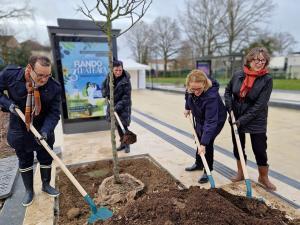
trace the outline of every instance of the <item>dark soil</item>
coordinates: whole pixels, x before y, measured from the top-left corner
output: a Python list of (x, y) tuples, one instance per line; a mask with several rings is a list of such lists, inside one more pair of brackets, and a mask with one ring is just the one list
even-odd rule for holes
[[(141, 225), (192, 225), (196, 224), (219, 225), (240, 225), (244, 224), (251, 225), (277, 225), (286, 224), (293, 225), (300, 224), (296, 221), (292, 222), (287, 220), (284, 213), (278, 210), (269, 208), (265, 203), (243, 197), (232, 195), (220, 189), (208, 190), (197, 187), (192, 187), (187, 190), (182, 190), (181, 185), (168, 173), (158, 167), (147, 159), (120, 160), (121, 173), (126, 172), (141, 180), (145, 184), (145, 188), (142, 192), (134, 201), (119, 203), (107, 207), (114, 211), (114, 216), (110, 219), (104, 222), (100, 221), (94, 224), (116, 225), (120, 224)], [(90, 209), (81, 196), (64, 174), (60, 172), (57, 178), (57, 186), (62, 193), (59, 198), (59, 215), (57, 220), (57, 224), (64, 225), (86, 224), (88, 218), (90, 213)], [(104, 178), (112, 175), (112, 162), (104, 161), (82, 166), (71, 170), (76, 177), (91, 197), (95, 198), (99, 186)], [(76, 218), (68, 219), (67, 214), (69, 210), (75, 208), (81, 209)], [(94, 174), (93, 171), (99, 171)]]
[(7, 113), (0, 111), (0, 159), (5, 158), (9, 156), (15, 155), (14, 149), (13, 149), (8, 145), (7, 140), (7, 131), (9, 123), (9, 113)]

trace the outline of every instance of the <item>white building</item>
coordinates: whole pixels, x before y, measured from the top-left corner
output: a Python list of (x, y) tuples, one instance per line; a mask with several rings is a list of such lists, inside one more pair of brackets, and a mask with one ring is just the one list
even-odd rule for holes
[(126, 59), (128, 60), (122, 60), (124, 69), (131, 75), (131, 81), (132, 89), (145, 89), (146, 87), (146, 70), (150, 70), (150, 67), (147, 65), (141, 64), (131, 59)]
[(287, 72), (290, 76), (290, 78), (300, 79), (300, 52), (296, 52), (298, 53), (293, 53), (288, 55), (287, 58)]

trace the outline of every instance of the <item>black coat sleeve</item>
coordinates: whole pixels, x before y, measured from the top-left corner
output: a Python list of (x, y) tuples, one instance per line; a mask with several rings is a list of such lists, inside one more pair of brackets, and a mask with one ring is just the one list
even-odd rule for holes
[(49, 110), (48, 110), (42, 127), (40, 131), (42, 134), (42, 132), (46, 132), (48, 136), (51, 132), (53, 132), (60, 118), (60, 112), (61, 94), (61, 87), (59, 86), (57, 86), (57, 90), (55, 95), (53, 99), (48, 103), (49, 105)]
[(232, 78), (227, 85), (225, 89), (224, 97), (225, 101), (225, 105), (228, 112), (230, 112), (232, 109), (232, 97), (233, 99), (232, 87), (233, 79), (235, 78)]
[(14, 101), (10, 100), (4, 92), (6, 89), (7, 91), (7, 81), (6, 76), (7, 70), (5, 69), (1, 72), (0, 73), (0, 107), (6, 109), (4, 110), (9, 111), (9, 107), (13, 102)]
[(118, 113), (122, 112), (122, 111), (126, 106), (130, 106), (131, 104), (131, 89), (132, 91), (131, 83), (129, 82), (125, 85), (124, 86), (124, 91), (122, 96), (120, 100), (116, 103), (115, 107), (115, 111)]
[(246, 124), (254, 118), (255, 118), (259, 111), (263, 109), (268, 103), (272, 90), (273, 86), (273, 82), (272, 79), (269, 79), (266, 83), (265, 87), (264, 88), (259, 95), (253, 106), (249, 107), (243, 115), (238, 118), (240, 119), (238, 119), (241, 125), (245, 125)]
[(104, 81), (103, 80), (101, 88), (102, 96), (105, 98), (109, 97), (109, 83), (108, 85), (109, 78), (109, 74)]

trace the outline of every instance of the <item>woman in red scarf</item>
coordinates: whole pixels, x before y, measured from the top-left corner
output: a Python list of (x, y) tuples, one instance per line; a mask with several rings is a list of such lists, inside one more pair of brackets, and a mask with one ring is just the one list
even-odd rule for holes
[[(272, 90), (272, 78), (267, 69), (269, 63), (270, 57), (266, 49), (262, 47), (257, 47), (250, 50), (250, 51), (246, 56), (243, 71), (235, 73), (225, 89), (225, 102), (228, 112), (233, 111), (236, 119), (236, 124), (239, 129), (239, 135), (245, 159), (247, 159), (245, 152), (245, 132), (250, 134), (251, 143), (258, 167), (259, 175), (258, 182), (264, 185), (268, 190), (275, 191), (277, 187), (269, 181), (268, 174), (269, 166), (267, 162), (267, 137), (266, 133), (267, 129), (268, 104)], [(237, 159), (237, 175), (231, 179), (236, 182), (244, 179), (235, 139), (232, 132), (232, 138), (235, 158)], [(231, 125), (231, 129), (233, 133), (233, 129)]]

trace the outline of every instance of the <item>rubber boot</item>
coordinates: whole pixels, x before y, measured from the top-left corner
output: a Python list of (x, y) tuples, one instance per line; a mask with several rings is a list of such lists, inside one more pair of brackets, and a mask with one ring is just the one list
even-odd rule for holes
[(22, 169), (20, 169), (21, 175), (25, 188), (25, 193), (24, 197), (22, 201), (22, 205), (26, 207), (32, 204), (34, 197), (33, 180), (33, 169), (31, 166), (30, 168)]
[(271, 191), (276, 191), (276, 186), (270, 182), (269, 178), (268, 177), (268, 170), (269, 170), (268, 166), (258, 166), (259, 176), (258, 178), (258, 182), (265, 186), (266, 188), (267, 189)]
[(233, 182), (238, 182), (242, 180), (244, 180), (243, 172), (241, 162), (240, 160), (237, 160), (237, 174), (229, 179)]
[(41, 175), (42, 185), (42, 191), (53, 197), (57, 197), (60, 193), (54, 188), (50, 186), (51, 174), (51, 167), (49, 167), (47, 166), (46, 168), (41, 166), (40, 171)]

